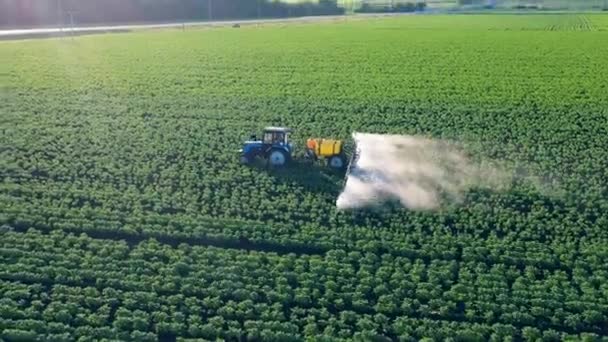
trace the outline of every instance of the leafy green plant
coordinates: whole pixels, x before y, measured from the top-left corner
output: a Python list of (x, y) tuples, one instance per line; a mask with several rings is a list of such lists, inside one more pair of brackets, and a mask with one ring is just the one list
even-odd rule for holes
[[(255, 28), (144, 32), (70, 39), (3, 42), (0, 72), (7, 80), (0, 107), (3, 133), (0, 145), (0, 331), (32, 340), (71, 339), (152, 340), (156, 338), (211, 339), (370, 339), (409, 340), (600, 339), (607, 334), (608, 214), (606, 163), (608, 159), (605, 51), (606, 17), (599, 14), (411, 16), (404, 18)], [(459, 204), (449, 204), (434, 212), (416, 212), (394, 207), (345, 213), (334, 209), (343, 179), (320, 168), (297, 166), (281, 171), (242, 167), (234, 153), (249, 134), (271, 124), (294, 127), (294, 141), (301, 147), (309, 135), (348, 139), (353, 131), (420, 135), (460, 141), (475, 160), (496, 160), (518, 176), (505, 192), (472, 189)]]

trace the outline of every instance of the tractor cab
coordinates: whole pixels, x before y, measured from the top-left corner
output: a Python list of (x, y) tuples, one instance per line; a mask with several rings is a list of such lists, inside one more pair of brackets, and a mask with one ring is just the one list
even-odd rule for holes
[(288, 145), (289, 143), (288, 138), (288, 134), (292, 131), (288, 128), (280, 127), (266, 127), (264, 131), (263, 140), (262, 139), (263, 144), (270, 145)]

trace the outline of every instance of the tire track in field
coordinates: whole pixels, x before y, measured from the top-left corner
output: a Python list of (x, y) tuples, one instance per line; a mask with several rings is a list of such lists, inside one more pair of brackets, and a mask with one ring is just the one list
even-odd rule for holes
[(314, 246), (300, 244), (291, 246), (265, 241), (252, 241), (244, 237), (232, 239), (223, 237), (216, 238), (212, 237), (176, 237), (161, 233), (156, 235), (143, 232), (138, 234), (135, 234), (123, 231), (91, 231), (79, 229), (70, 230), (27, 225), (23, 225), (17, 222), (9, 222), (8, 226), (18, 233), (25, 233), (30, 229), (35, 229), (46, 235), (54, 231), (60, 231), (65, 233), (80, 234), (84, 234), (93, 239), (120, 241), (125, 241), (130, 248), (140, 243), (150, 239), (154, 239), (163, 244), (176, 247), (183, 243), (192, 246), (209, 246), (227, 249), (238, 249), (246, 251), (257, 251), (282, 255), (292, 254), (299, 255), (324, 255), (329, 249), (322, 248)]
[[(323, 256), (331, 250), (341, 250), (347, 252), (354, 251), (367, 252), (357, 247), (347, 248), (335, 248), (323, 247), (298, 243), (291, 246), (270, 241), (252, 241), (244, 237), (237, 238), (215, 237), (181, 237), (171, 236), (165, 233), (153, 234), (144, 232), (138, 233), (133, 233), (122, 231), (91, 231), (77, 228), (71, 229), (65, 229), (32, 225), (25, 225), (18, 222), (5, 223), (16, 232), (25, 233), (30, 229), (34, 229), (46, 235), (54, 231), (75, 234), (84, 234), (93, 239), (117, 241), (124, 241), (132, 248), (140, 243), (153, 238), (160, 243), (175, 247), (184, 244), (191, 246), (208, 246), (229, 249), (270, 253), (281, 255), (294, 254), (298, 256), (303, 255), (318, 255)], [(442, 256), (432, 257), (417, 251), (401, 251), (380, 246), (374, 253), (378, 255), (387, 255), (403, 257), (413, 261), (418, 259), (423, 261), (425, 265), (430, 265), (433, 260), (464, 262), (463, 253), (463, 247), (459, 246), (455, 257), (451, 258)], [(546, 265), (533, 265), (521, 259), (495, 261), (484, 259), (474, 258), (473, 261), (484, 264), (490, 268), (495, 265), (513, 266), (520, 271), (525, 271), (526, 267), (531, 265), (541, 270), (552, 271), (564, 271), (570, 281), (573, 276), (573, 269), (561, 263), (552, 266)]]

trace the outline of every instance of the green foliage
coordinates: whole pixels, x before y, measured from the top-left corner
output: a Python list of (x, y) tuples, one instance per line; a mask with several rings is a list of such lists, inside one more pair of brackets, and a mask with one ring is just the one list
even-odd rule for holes
[(20, 341), (32, 341), (37, 339), (37, 334), (31, 331), (14, 329), (7, 329), (2, 332), (2, 337), (7, 340), (19, 342)]
[[(0, 328), (5, 340), (146, 340), (177, 338), (199, 340), (466, 340), (519, 341), (596, 340), (607, 334), (608, 306), (608, 173), (608, 109), (606, 61), (606, 17), (601, 15), (477, 16), (428, 16), (279, 27), (147, 32), (53, 40), (1, 43), (0, 72), (6, 79), (1, 106), (3, 135), (0, 150)], [(341, 176), (318, 168), (300, 166), (277, 172), (240, 166), (234, 152), (250, 133), (270, 124), (294, 127), (294, 139), (300, 147), (309, 135), (347, 139), (352, 131), (425, 135), (462, 141), (473, 159), (497, 159), (520, 176), (506, 192), (471, 190), (459, 205), (448, 204), (437, 212), (413, 212), (398, 208), (338, 213), (334, 205), (342, 183)]]

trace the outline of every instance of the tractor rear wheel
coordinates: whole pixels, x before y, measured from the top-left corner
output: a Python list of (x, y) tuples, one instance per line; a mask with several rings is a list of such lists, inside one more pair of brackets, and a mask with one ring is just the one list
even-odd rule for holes
[(284, 166), (288, 163), (289, 156), (286, 151), (279, 149), (275, 149), (271, 150), (268, 156), (268, 161), (272, 167), (279, 167)]
[(344, 156), (340, 154), (341, 155), (337, 155), (331, 156), (328, 160), (328, 166), (332, 168), (333, 169), (340, 170), (344, 168), (346, 164), (346, 160)]

